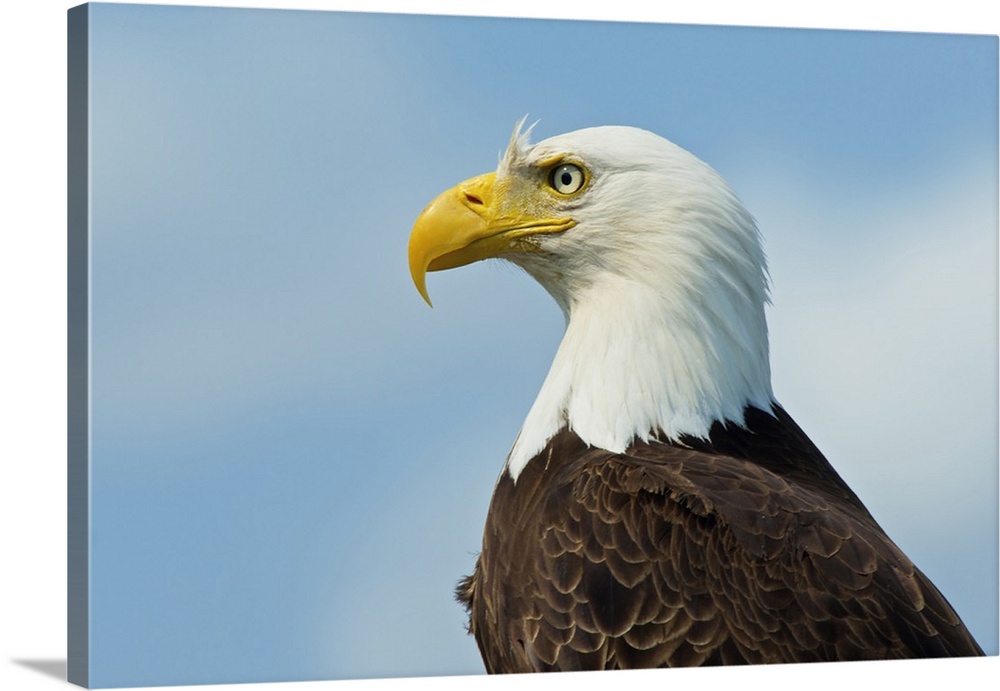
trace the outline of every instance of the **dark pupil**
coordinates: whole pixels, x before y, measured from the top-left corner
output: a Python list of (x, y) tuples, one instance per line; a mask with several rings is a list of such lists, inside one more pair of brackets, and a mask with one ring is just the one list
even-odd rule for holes
[(563, 185), (568, 186), (571, 184), (573, 178), (571, 172), (565, 171), (561, 174), (560, 180)]

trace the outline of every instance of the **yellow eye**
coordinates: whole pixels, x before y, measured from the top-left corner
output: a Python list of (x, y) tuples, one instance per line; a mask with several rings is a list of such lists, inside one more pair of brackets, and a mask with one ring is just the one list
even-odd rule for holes
[(552, 188), (557, 192), (564, 195), (569, 195), (574, 193), (581, 189), (585, 181), (584, 171), (579, 166), (572, 164), (562, 164), (557, 166), (551, 171), (549, 181)]

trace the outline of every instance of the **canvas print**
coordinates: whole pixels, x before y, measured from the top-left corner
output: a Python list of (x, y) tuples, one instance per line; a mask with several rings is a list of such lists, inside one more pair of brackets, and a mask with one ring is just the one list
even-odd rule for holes
[(997, 655), (997, 598), (997, 37), (129, 5), (95, 3), (69, 12), (70, 151), (69, 306), (69, 677), (80, 686), (111, 687)]

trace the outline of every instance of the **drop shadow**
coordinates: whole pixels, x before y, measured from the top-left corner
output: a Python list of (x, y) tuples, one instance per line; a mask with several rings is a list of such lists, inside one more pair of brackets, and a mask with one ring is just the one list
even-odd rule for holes
[(67, 659), (11, 659), (12, 662), (40, 673), (57, 679), (61, 681), (66, 681), (67, 663)]

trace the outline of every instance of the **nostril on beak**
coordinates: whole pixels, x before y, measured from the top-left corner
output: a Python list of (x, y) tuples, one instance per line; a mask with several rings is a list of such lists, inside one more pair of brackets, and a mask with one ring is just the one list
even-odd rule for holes
[(464, 192), (467, 203), (475, 205), (481, 205), (483, 204), (482, 200), (478, 197), (470, 193)]

